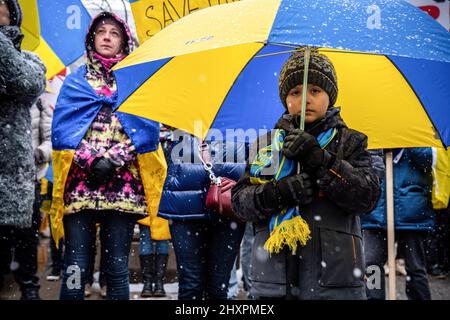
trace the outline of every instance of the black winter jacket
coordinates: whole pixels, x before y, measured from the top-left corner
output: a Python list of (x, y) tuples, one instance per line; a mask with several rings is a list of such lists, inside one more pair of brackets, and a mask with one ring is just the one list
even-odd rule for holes
[(20, 46), (20, 32), (17, 26), (0, 26), (0, 226), (12, 226), (22, 228), (31, 227), (34, 197), (34, 161), (32, 145), (32, 130), (30, 110), (33, 104), (45, 88), (45, 67), (39, 58), (32, 53), (18, 50)]
[[(254, 222), (255, 236), (252, 258), (253, 294), (258, 297), (279, 297), (305, 299), (365, 299), (365, 294), (363, 278), (364, 272), (364, 262), (361, 229), (359, 215), (369, 212), (375, 207), (380, 194), (380, 180), (373, 169), (371, 156), (367, 150), (367, 137), (363, 134), (347, 127), (340, 116), (337, 107), (328, 111), (324, 119), (307, 131), (316, 136), (321, 132), (333, 127), (338, 129), (336, 136), (325, 149), (337, 157), (331, 168), (320, 167), (315, 173), (312, 179), (315, 189), (314, 199), (310, 204), (300, 208), (301, 214), (311, 229), (311, 238), (305, 247), (301, 247), (294, 257), (286, 249), (284, 253), (269, 255), (263, 246), (269, 235), (268, 224), (273, 213), (264, 207), (255, 196), (256, 185), (250, 184), (248, 163), (245, 173), (233, 190), (233, 208), (244, 220)], [(293, 127), (292, 121), (280, 119), (276, 127), (290, 131)], [(269, 134), (268, 144), (271, 140), (271, 132)], [(258, 149), (265, 146), (261, 144)]]

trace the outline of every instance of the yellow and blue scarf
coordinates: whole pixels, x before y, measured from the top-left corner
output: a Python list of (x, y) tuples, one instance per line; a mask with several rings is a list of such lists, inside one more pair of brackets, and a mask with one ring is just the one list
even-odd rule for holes
[[(250, 166), (250, 180), (252, 184), (262, 184), (270, 182), (278, 181), (283, 178), (297, 173), (297, 162), (286, 158), (281, 152), (286, 134), (286, 131), (282, 129), (276, 129), (274, 133), (274, 137), (271, 144), (259, 151), (255, 159)], [(283, 209), (280, 213), (274, 214), (271, 218), (269, 226), (270, 235), (263, 247), (271, 253), (279, 253), (282, 248), (287, 244), (294, 255), (296, 251), (299, 242), (304, 247), (310, 238), (310, 230), (308, 225), (302, 217), (296, 207)], [(326, 147), (336, 135), (336, 128), (331, 128), (326, 131), (321, 133), (317, 138), (318, 142), (322, 149)], [(270, 179), (261, 179), (263, 170), (273, 164), (276, 165), (275, 175)], [(279, 160), (278, 164), (274, 164), (274, 157), (276, 151)]]

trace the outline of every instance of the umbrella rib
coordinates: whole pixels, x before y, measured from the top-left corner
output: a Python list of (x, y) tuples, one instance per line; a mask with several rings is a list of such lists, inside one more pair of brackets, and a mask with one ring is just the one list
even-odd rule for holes
[[(297, 52), (301, 50), (301, 47), (297, 47), (297, 49), (293, 50), (289, 50), (276, 52), (265, 54), (263, 54), (255, 56), (255, 58), (259, 58), (277, 55), (282, 54)], [(320, 49), (321, 52), (343, 53), (348, 54), (372, 54), (370, 53), (358, 52), (354, 52), (342, 50), (332, 50)]]
[[(255, 58), (257, 58), (275, 55), (280, 54), (290, 53), (299, 51), (301, 47), (309, 46), (307, 45), (293, 45), (278, 43), (271, 42), (267, 42), (265, 44), (269, 44), (275, 46), (284, 47), (293, 49), (295, 50), (289, 50), (272, 53), (255, 56)], [(340, 49), (328, 48), (312, 46), (312, 47), (317, 48), (322, 52), (342, 53), (349, 54), (354, 54), (375, 55), (384, 56), (383, 54), (370, 52), (352, 51), (353, 50)]]
[(256, 54), (255, 58), (261, 58), (265, 57), (278, 55), (281, 54), (291, 53), (299, 51), (299, 49), (295, 49), (297, 50), (289, 50), (283, 51), (272, 53), (257, 55)]
[(420, 103), (422, 107), (422, 108), (425, 112), (433, 127), (433, 132), (434, 130), (436, 135), (437, 134), (441, 143), (446, 150), (447, 148), (437, 127), (430, 116), (422, 101), (412, 85), (411, 84), (407, 78), (394, 62), (386, 55), (384, 55), (389, 62), (393, 65), (402, 76), (405, 81), (406, 81), (416, 97)]
[(291, 48), (298, 48), (301, 46), (299, 45), (295, 45), (287, 44), (272, 42), (267, 42), (267, 44), (275, 45), (277, 46)]

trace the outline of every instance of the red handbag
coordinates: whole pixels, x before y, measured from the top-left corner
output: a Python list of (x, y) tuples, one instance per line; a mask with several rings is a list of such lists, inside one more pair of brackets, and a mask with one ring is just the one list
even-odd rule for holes
[(203, 164), (204, 169), (208, 172), (211, 183), (206, 198), (206, 207), (215, 213), (226, 217), (238, 223), (245, 223), (242, 219), (236, 215), (232, 208), (232, 198), (231, 193), (232, 189), (237, 182), (231, 179), (224, 177), (216, 177), (212, 169), (212, 164), (210, 160), (208, 148), (210, 147), (204, 142), (199, 145), (200, 158)]

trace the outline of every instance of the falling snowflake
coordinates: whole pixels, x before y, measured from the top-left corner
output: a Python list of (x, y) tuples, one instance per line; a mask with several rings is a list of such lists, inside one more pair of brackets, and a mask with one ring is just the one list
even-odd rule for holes
[(362, 272), (361, 269), (358, 268), (354, 268), (353, 270), (353, 274), (355, 278), (360, 278), (362, 276)]

